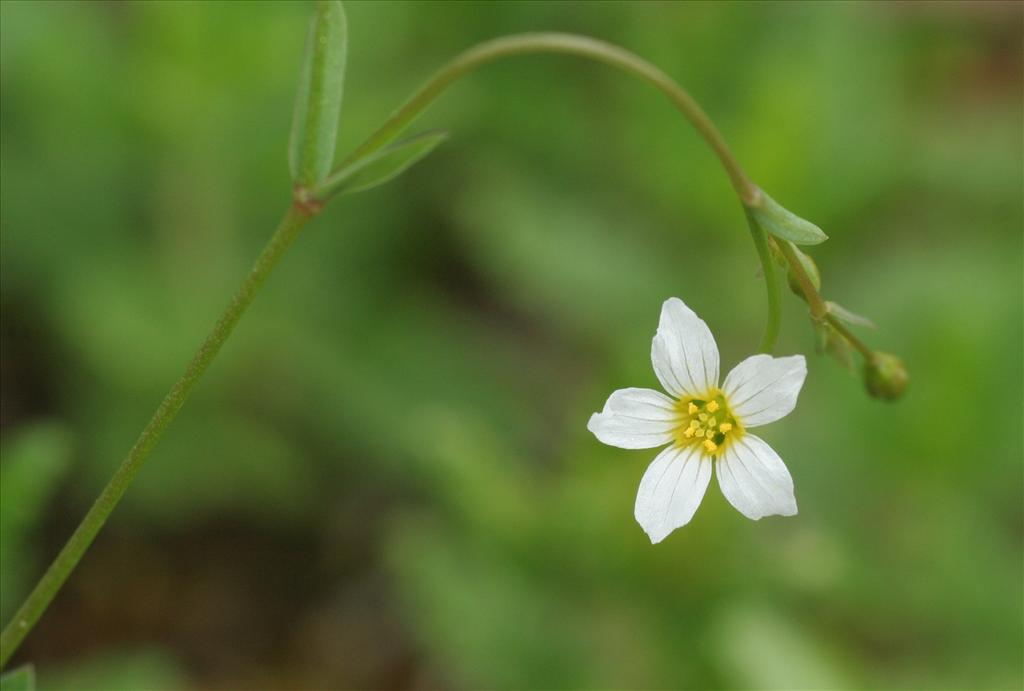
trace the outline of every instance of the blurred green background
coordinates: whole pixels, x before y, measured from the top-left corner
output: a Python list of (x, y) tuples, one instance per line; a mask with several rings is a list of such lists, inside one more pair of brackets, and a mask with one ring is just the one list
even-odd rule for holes
[[(757, 346), (765, 299), (741, 211), (713, 155), (656, 91), (606, 67), (560, 56), (523, 57), (490, 66), (453, 87), (418, 124), (452, 129), (452, 140), (395, 183), (328, 207), (291, 250), (16, 661), (36, 663), (42, 688), (1021, 688), (1022, 680), (1022, 314), (1022, 6), (1018, 3), (349, 3), (349, 68), (338, 150), (350, 150), (443, 61), (480, 39), (523, 30), (567, 30), (598, 36), (637, 51), (685, 84), (712, 115), (755, 180), (786, 205), (820, 224), (832, 239), (815, 251), (828, 295), (880, 324), (869, 343), (905, 357), (914, 379), (905, 401), (880, 404), (832, 360), (816, 357), (805, 306), (787, 293), (780, 353), (808, 352), (810, 373), (796, 414), (764, 432), (795, 476), (800, 516), (750, 523), (729, 506), (713, 483), (693, 522), (654, 548), (631, 516), (637, 484), (654, 452), (606, 448), (584, 426), (614, 388), (657, 385), (648, 358), (661, 300), (679, 295), (710, 322), (727, 369)], [(2, 612), (5, 621), (87, 508), (227, 301), (289, 201), (286, 147), (297, 72), (311, 6), (304, 3), (0, 3), (2, 331)]]

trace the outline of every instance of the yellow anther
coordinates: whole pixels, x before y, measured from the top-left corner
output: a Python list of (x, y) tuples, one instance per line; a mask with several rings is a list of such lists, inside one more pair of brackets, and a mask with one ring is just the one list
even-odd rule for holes
[(708, 403), (706, 407), (707, 411), (712, 413), (716, 412), (719, 408), (719, 404), (714, 399)]
[(693, 427), (688, 427), (688, 428), (684, 430), (683, 435), (687, 438), (691, 438), (694, 436), (695, 430)]
[(705, 413), (701, 413), (698, 415), (698, 419), (702, 422), (706, 422), (708, 419), (709, 415)]
[(712, 416), (707, 422), (707, 426), (712, 428), (716, 426), (717, 425), (717, 421), (716, 417)]
[(693, 401), (689, 402), (687, 410), (690, 415), (693, 415), (697, 413), (699, 409), (695, 403), (694, 405)]
[(690, 428), (694, 428), (695, 429), (700, 426), (700, 424), (697, 420), (693, 419), (690, 422)]
[(719, 430), (724, 433), (728, 432), (732, 430), (733, 426), (731, 423), (725, 422), (720, 425)]
[(708, 439), (703, 442), (704, 448), (709, 452), (715, 452), (718, 447), (712, 439)]
[(698, 438), (706, 436), (705, 435), (705, 429), (701, 428), (696, 430), (695, 434)]

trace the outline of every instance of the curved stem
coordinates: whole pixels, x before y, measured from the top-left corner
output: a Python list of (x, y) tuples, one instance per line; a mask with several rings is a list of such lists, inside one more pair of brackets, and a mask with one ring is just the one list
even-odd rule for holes
[[(439, 70), (368, 138), (338, 165), (333, 172), (339, 171), (388, 144), (396, 137), (449, 86), (459, 78), (486, 63), (509, 56), (534, 53), (557, 53), (581, 56), (619, 68), (644, 80), (660, 90), (690, 122), (714, 151), (727, 173), (745, 211), (759, 200), (760, 190), (747, 176), (715, 125), (690, 94), (659, 68), (636, 55), (619, 47), (593, 38), (565, 33), (546, 32), (512, 35), (484, 42), (465, 51)], [(779, 296), (775, 273), (763, 230), (747, 214), (766, 284), (769, 315), (759, 349), (768, 353), (773, 349), (780, 322)]]
[(70, 538), (11, 620), (0, 634), (0, 669), (6, 664), (26, 635), (30, 631), (77, 564), (124, 494), (142, 465), (189, 395), (217, 354), (271, 271), (311, 216), (309, 209), (298, 204), (293, 204), (256, 260), (254, 266), (205, 340), (182, 376), (169, 391), (121, 464)]
[(762, 267), (766, 288), (767, 296), (768, 318), (759, 348), (760, 352), (771, 353), (774, 349), (778, 334), (781, 318), (781, 311), (779, 285), (775, 273), (775, 267), (768, 244), (769, 240), (767, 234), (760, 225), (748, 207), (744, 207), (751, 233)]
[(535, 53), (556, 53), (577, 55), (615, 66), (643, 79), (663, 92), (692, 124), (715, 152), (725, 169), (735, 190), (744, 204), (755, 203), (759, 190), (748, 178), (712, 121), (691, 96), (670, 77), (657, 67), (636, 55), (619, 47), (593, 38), (570, 34), (546, 32), (512, 35), (484, 42), (460, 54), (431, 77), (426, 84), (389, 117), (387, 121), (334, 169), (339, 170), (390, 142), (453, 82), (481, 65), (507, 56)]

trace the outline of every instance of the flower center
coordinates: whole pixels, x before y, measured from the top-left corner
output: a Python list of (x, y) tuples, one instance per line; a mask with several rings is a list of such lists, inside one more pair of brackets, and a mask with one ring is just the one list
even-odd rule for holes
[(709, 455), (719, 454), (729, 442), (742, 434), (742, 428), (730, 411), (723, 393), (718, 390), (713, 390), (704, 398), (682, 399), (676, 402), (676, 407), (681, 416), (680, 424), (674, 432), (676, 443), (681, 446), (692, 444), (700, 444)]

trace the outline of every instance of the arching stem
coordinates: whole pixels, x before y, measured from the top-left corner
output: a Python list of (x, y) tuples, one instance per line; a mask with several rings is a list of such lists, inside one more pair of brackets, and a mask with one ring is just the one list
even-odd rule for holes
[[(513, 35), (487, 41), (468, 49), (439, 70), (371, 135), (335, 168), (335, 173), (390, 143), (451, 84), (478, 67), (501, 58), (518, 55), (540, 53), (568, 54), (590, 59), (619, 68), (651, 84), (663, 93), (694, 127), (718, 157), (745, 211), (758, 201), (761, 191), (747, 176), (716, 126), (690, 94), (660, 69), (642, 58), (622, 48), (593, 38), (565, 33), (546, 32)], [(774, 347), (781, 316), (777, 283), (771, 257), (766, 244), (765, 232), (748, 219), (766, 283), (768, 317), (760, 345), (760, 351), (770, 352)]]
[[(256, 261), (253, 268), (177, 383), (171, 388), (123, 462), (56, 558), (0, 635), (0, 669), (6, 663), (56, 595), (130, 485), (142, 465), (216, 355), (270, 273), (307, 221), (321, 208), (318, 200), (309, 199), (304, 190), (297, 190), (296, 200)], [(509, 36), (485, 42), (464, 52), (439, 71), (360, 146), (334, 170), (339, 170), (388, 144), (454, 81), (481, 65), (508, 56), (532, 53), (561, 53), (585, 57), (620, 68), (660, 89), (703, 137), (720, 160), (744, 208), (755, 203), (760, 192), (743, 171), (719, 131), (692, 97), (660, 69), (626, 50), (592, 38), (560, 33), (534, 33)], [(764, 231), (752, 222), (751, 229), (768, 288), (769, 318), (760, 349), (771, 351), (778, 329), (779, 313), (777, 285)]]
[(251, 270), (180, 379), (171, 388), (123, 461), (79, 525), (20, 608), (0, 634), (0, 669), (6, 664), (25, 636), (33, 627), (91, 544), (93, 540), (123, 496), (144, 462), (222, 347), (271, 271), (297, 236), (311, 216), (310, 209), (299, 204), (293, 204), (256, 260)]
[(536, 53), (559, 53), (584, 57), (622, 69), (650, 83), (664, 93), (705, 139), (722, 163), (741, 202), (749, 204), (757, 200), (758, 189), (748, 178), (715, 125), (691, 95), (660, 69), (636, 55), (619, 47), (593, 38), (570, 34), (548, 32), (513, 35), (487, 41), (468, 49), (439, 70), (411, 97), (398, 109), (361, 145), (335, 168), (340, 169), (387, 144), (399, 134), (449, 86), (460, 77), (485, 64), (509, 56)]

